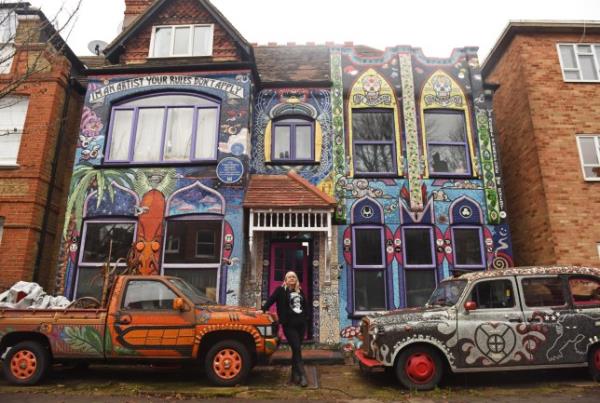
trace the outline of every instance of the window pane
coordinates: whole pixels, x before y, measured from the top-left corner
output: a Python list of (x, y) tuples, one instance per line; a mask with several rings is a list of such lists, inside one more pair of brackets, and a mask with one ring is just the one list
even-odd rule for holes
[(385, 275), (383, 270), (355, 270), (354, 274), (355, 286), (354, 284), (355, 311), (366, 311), (385, 310), (386, 308), (385, 297)]
[(446, 112), (442, 113), (438, 112), (425, 112), (425, 127), (427, 140), (431, 142), (456, 142), (465, 143), (466, 139), (466, 132), (464, 114), (463, 112)]
[(194, 108), (170, 108), (168, 111), (167, 129), (165, 142), (164, 157), (165, 160), (189, 160), (191, 155), (191, 146)]
[(291, 130), (290, 126), (275, 126), (274, 133), (274, 143), (273, 147), (274, 151), (273, 159), (291, 159), (291, 151), (290, 136)]
[(580, 79), (580, 75), (578, 71), (564, 71), (565, 79), (570, 80), (578, 80)]
[(295, 138), (296, 142), (295, 158), (299, 160), (308, 160), (312, 159), (312, 154), (311, 150), (312, 144), (312, 130), (311, 126), (296, 126)]
[(212, 54), (212, 28), (207, 26), (195, 26), (194, 29), (193, 56), (207, 56)]
[(470, 300), (476, 302), (477, 306), (477, 309), (487, 309), (510, 308), (515, 306), (514, 290), (511, 281), (507, 280), (495, 280), (491, 281), (486, 281), (476, 284), (471, 293)]
[(185, 55), (189, 54), (190, 27), (180, 27), (175, 29), (175, 35), (174, 44), (173, 55)]
[(482, 260), (482, 249), (480, 231), (478, 228), (453, 228), (453, 236), (455, 255), (455, 265), (474, 265), (483, 266), (484, 262)]
[(180, 277), (196, 287), (206, 295), (206, 297), (216, 302), (217, 300), (216, 290), (217, 284), (217, 269), (190, 269), (165, 269), (164, 275)]
[(566, 299), (564, 293), (562, 280), (559, 278), (532, 278), (528, 279), (523, 279), (522, 284), (525, 302), (528, 307), (555, 306), (562, 306), (566, 304)]
[(585, 175), (586, 179), (591, 179), (600, 178), (600, 166), (594, 167), (587, 166), (589, 167), (584, 167)]
[(129, 148), (132, 130), (133, 114), (133, 110), (115, 110), (112, 123), (111, 141), (109, 153), (109, 158), (112, 160), (129, 160)]
[(195, 151), (195, 155), (196, 159), (215, 159), (216, 155), (218, 122), (218, 108), (204, 108), (198, 110), (197, 127)]
[(356, 261), (353, 264), (363, 266), (369, 265), (378, 266), (383, 266), (383, 258), (382, 249), (383, 243), (382, 234), (382, 230), (378, 228), (364, 229), (354, 228), (354, 244)]
[(577, 45), (577, 52), (581, 54), (582, 53), (591, 53), (591, 46), (589, 45)]
[(15, 53), (15, 49), (14, 45), (10, 44), (4, 44), (0, 46), (0, 74), (6, 74), (10, 73), (11, 68)]
[(17, 8), (18, 4), (17, 1), (11, 5), (5, 3), (5, 7), (9, 7), (9, 10), (0, 10), (0, 43), (10, 43), (14, 42), (16, 34), (17, 26), (17, 16), (12, 7)]
[(173, 310), (173, 300), (178, 296), (165, 285), (158, 281), (135, 280), (128, 283), (123, 305), (124, 309), (139, 310)]
[(417, 307), (424, 306), (427, 302), (432, 293), (436, 287), (436, 278), (434, 270), (407, 270), (405, 273), (407, 307)]
[(0, 246), (2, 242), (3, 231), (4, 227), (5, 219), (4, 217), (0, 217)]
[(579, 59), (580, 69), (582, 73), (583, 80), (598, 80), (598, 72), (596, 68), (594, 63), (593, 56), (589, 55), (590, 56), (581, 56), (580, 54)]
[(562, 60), (563, 64), (563, 68), (575, 68), (577, 67), (575, 59), (575, 54), (572, 45), (560, 45), (559, 47)]
[(597, 62), (600, 67), (600, 45), (595, 45), (594, 48), (596, 56), (596, 64)]
[(122, 107), (128, 107), (135, 106), (139, 107), (156, 106), (167, 106), (171, 107), (180, 106), (213, 106), (216, 102), (203, 98), (190, 95), (176, 94), (170, 95), (161, 95), (139, 98), (119, 105)]
[(164, 108), (139, 109), (133, 161), (160, 161), (160, 156), (161, 140), (163, 127), (164, 113)]
[(96, 268), (80, 267), (78, 270), (78, 274), (75, 298), (87, 297), (93, 297), (99, 300), (102, 300), (102, 294), (103, 280), (100, 268)]
[(354, 140), (383, 140), (394, 141), (394, 121), (393, 110), (368, 110), (352, 109), (352, 135)]
[(577, 306), (582, 307), (593, 305), (600, 305), (600, 281), (592, 278), (583, 278), (573, 277), (569, 279), (569, 286), (573, 301)]
[(164, 254), (164, 262), (168, 264), (181, 264), (208, 263), (219, 264), (221, 260), (221, 230), (222, 222), (219, 220), (172, 220), (167, 223), (167, 237), (179, 238), (181, 241), (178, 250), (174, 250)]
[(28, 108), (28, 98), (19, 96), (6, 96), (0, 100), (0, 165), (7, 165), (16, 164), (19, 152), (21, 140)]
[(135, 223), (111, 223), (91, 222), (86, 224), (86, 227), (82, 260), (83, 263), (96, 263), (100, 264), (105, 263), (112, 243), (111, 262), (115, 262), (118, 258), (126, 258), (129, 251), (133, 243), (133, 239), (135, 230)]
[(599, 164), (598, 158), (598, 154), (600, 150), (597, 150), (594, 137), (579, 137), (578, 140), (580, 145), (580, 149), (584, 165), (585, 164), (590, 164), (595, 165)]
[(170, 56), (170, 52), (172, 29), (171, 27), (166, 27), (164, 28), (157, 28), (155, 31), (154, 40), (153, 57), (163, 57)]
[(394, 173), (394, 160), (393, 156), (392, 145), (377, 145), (355, 144), (354, 149), (354, 165), (356, 173)]
[(429, 145), (429, 165), (431, 173), (441, 173), (464, 174), (468, 173), (467, 146), (465, 145)]
[(404, 233), (405, 239), (404, 243), (406, 258), (405, 265), (434, 265), (431, 241), (432, 230), (423, 228), (413, 229), (405, 228)]

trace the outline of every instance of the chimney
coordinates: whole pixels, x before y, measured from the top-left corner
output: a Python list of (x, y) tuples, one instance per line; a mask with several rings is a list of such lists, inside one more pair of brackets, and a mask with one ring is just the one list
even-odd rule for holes
[(125, 8), (123, 26), (123, 30), (127, 28), (133, 20), (141, 14), (149, 7), (153, 4), (155, 0), (125, 0)]

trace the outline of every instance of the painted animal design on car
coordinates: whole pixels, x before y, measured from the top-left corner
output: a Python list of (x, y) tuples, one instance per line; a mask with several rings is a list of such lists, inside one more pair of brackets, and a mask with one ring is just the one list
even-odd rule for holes
[(253, 366), (268, 359), (278, 346), (276, 317), (272, 314), (259, 312), (251, 308), (217, 305), (205, 297), (195, 288), (178, 277), (140, 276), (117, 276), (106, 309), (94, 298), (86, 297), (75, 301), (65, 310), (26, 310), (0, 309), (0, 354), (3, 358), (4, 376), (13, 384), (32, 385), (40, 381), (47, 372), (51, 363), (124, 363), (128, 361), (137, 363), (186, 362), (202, 367), (209, 380), (218, 386), (231, 386), (243, 382)]
[(362, 347), (355, 352), (362, 368), (386, 367), (394, 371), (398, 379), (405, 387), (420, 390), (432, 389), (439, 383), (446, 369), (456, 373), (463, 372), (497, 371), (552, 368), (588, 367), (594, 380), (600, 381), (600, 269), (583, 267), (524, 267), (469, 273), (442, 281), (431, 296), (426, 306), (373, 314), (362, 319), (361, 326)]

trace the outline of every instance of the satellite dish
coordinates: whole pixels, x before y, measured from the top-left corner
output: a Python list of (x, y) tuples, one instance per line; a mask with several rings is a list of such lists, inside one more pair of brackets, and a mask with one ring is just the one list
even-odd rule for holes
[(94, 54), (98, 56), (100, 55), (102, 51), (106, 48), (107, 44), (107, 43), (101, 40), (94, 40), (88, 43), (88, 50)]

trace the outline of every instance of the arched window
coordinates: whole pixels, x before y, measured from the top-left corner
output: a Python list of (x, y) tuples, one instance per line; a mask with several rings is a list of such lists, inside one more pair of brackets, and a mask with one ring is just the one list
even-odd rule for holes
[(199, 161), (216, 161), (217, 151), (220, 105), (215, 101), (198, 95), (169, 93), (140, 97), (113, 106), (106, 151), (106, 162), (115, 163), (165, 163)]
[(273, 121), (273, 131), (272, 148), (271, 153), (273, 162), (286, 162), (291, 161), (296, 162), (313, 162), (315, 159), (315, 144), (314, 140), (315, 136), (315, 121), (309, 117), (299, 116), (297, 117), (286, 117)]

